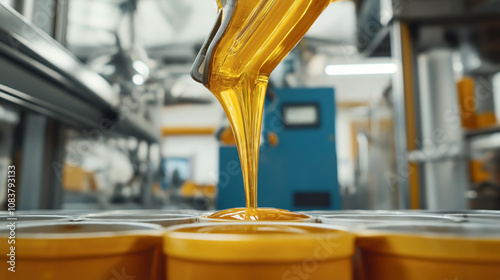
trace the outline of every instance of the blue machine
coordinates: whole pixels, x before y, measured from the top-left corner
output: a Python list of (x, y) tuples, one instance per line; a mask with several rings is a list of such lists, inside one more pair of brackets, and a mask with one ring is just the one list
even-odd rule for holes
[[(264, 140), (260, 148), (258, 188), (258, 206), (281, 208), (295, 211), (304, 210), (317, 210), (340, 209), (341, 203), (337, 175), (337, 163), (335, 141), (335, 111), (334, 92), (332, 88), (276, 89), (272, 98), (266, 100), (262, 133)], [(218, 209), (222, 209), (245, 206), (245, 197), (240, 163), (236, 146), (225, 146), (221, 144), (220, 151)], [(272, 146), (268, 139), (270, 134), (276, 135), (279, 142)]]

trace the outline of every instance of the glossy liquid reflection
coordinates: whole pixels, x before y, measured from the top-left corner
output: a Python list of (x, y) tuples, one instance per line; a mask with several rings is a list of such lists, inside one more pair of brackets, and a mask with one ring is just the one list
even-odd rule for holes
[(310, 217), (306, 215), (285, 210), (272, 208), (233, 208), (231, 209), (223, 210), (215, 213), (209, 216), (209, 218), (216, 219), (238, 220), (269, 221), (287, 221), (309, 219)]

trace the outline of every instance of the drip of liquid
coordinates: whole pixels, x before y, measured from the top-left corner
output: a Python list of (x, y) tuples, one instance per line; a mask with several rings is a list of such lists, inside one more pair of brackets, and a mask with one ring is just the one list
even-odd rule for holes
[[(208, 83), (208, 88), (217, 98), (223, 107), (231, 125), (238, 149), (242, 170), (246, 199), (246, 209), (235, 208), (216, 213), (211, 217), (224, 219), (269, 220), (297, 219), (301, 214), (296, 214), (288, 211), (269, 208), (257, 209), (257, 184), (259, 152), (263, 105), (269, 76), (271, 72), (283, 58), (287, 55), (303, 36), (316, 19), (329, 4), (330, 0), (231, 0), (220, 2), (218, 4), (223, 17), (232, 17), (222, 37), (213, 50)], [(225, 14), (226, 8), (222, 3), (228, 4), (234, 1), (234, 10), (231, 15)]]

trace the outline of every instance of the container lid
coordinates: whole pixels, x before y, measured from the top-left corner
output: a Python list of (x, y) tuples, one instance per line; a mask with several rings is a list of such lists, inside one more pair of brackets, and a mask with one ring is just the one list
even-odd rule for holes
[(488, 223), (496, 224), (500, 224), (500, 213), (494, 214), (489, 213), (483, 214), (473, 213), (467, 214), (449, 214), (445, 215), (446, 217), (461, 218), (469, 222)]
[(399, 222), (463, 222), (464, 220), (459, 217), (448, 217), (437, 215), (419, 215), (413, 214), (409, 215), (405, 214), (334, 214), (330, 215), (323, 215), (319, 217), (325, 221), (331, 220), (332, 221), (340, 221), (364, 223)]
[(62, 215), (42, 214), (43, 215), (35, 214), (20, 214), (16, 213), (15, 215), (10, 215), (6, 213), (2, 213), (1, 215), (0, 213), (0, 219), (4, 221), (16, 221), (19, 223), (28, 222), (32, 223), (33, 222), (38, 222), (59, 221), (69, 220), (73, 217), (69, 216)]
[(141, 215), (153, 215), (176, 214), (186, 214), (197, 215), (206, 213), (209, 211), (204, 211), (192, 209), (169, 208), (166, 208), (162, 209), (140, 209), (112, 210), (102, 211), (91, 213), (88, 214), (120, 214)]
[(363, 230), (371, 226), (386, 225), (401, 225), (406, 224), (411, 225), (417, 223), (461, 223), (466, 221), (464, 219), (457, 217), (444, 217), (443, 215), (417, 214), (366, 214), (353, 214), (325, 215), (318, 217), (322, 223), (338, 226), (343, 226), (348, 228), (352, 231), (356, 231)]
[(375, 214), (386, 214), (399, 215), (404, 214), (406, 213), (398, 210), (312, 210), (310, 211), (301, 211), (298, 213), (302, 213), (307, 215), (316, 217), (333, 215), (358, 214), (370, 214), (368, 215)]
[(181, 224), (190, 223), (196, 222), (196, 216), (189, 214), (181, 214), (163, 213), (159, 213), (155, 211), (150, 213), (146, 212), (137, 212), (119, 211), (114, 212), (106, 212), (86, 215), (79, 217), (84, 220), (103, 221), (118, 221), (135, 222), (150, 223), (157, 224), (165, 226)]
[(44, 215), (60, 215), (69, 216), (73, 218), (76, 217), (93, 213), (99, 212), (99, 210), (91, 209), (46, 209), (42, 210), (16, 210), (15, 212), (16, 216), (25, 215), (33, 215), (37, 216)]
[(470, 223), (458, 224), (429, 224), (424, 224), (381, 226), (370, 227), (365, 231), (361, 231), (357, 233), (358, 237), (357, 242), (360, 248), (364, 250), (386, 254), (423, 258), (455, 260), (494, 261), (500, 261), (500, 226)]
[(397, 210), (400, 212), (408, 214), (426, 214), (441, 215), (462, 214), (487, 214), (500, 215), (500, 211), (498, 210), (473, 210), (467, 209), (445, 210), (435, 210), (421, 209), (419, 210)]
[(12, 229), (16, 230), (14, 234), (16, 242), (16, 254), (26, 257), (35, 258), (50, 258), (73, 257), (119, 254), (133, 252), (137, 252), (148, 249), (161, 243), (162, 228), (156, 225), (133, 223), (110, 223), (88, 222), (53, 222), (44, 224), (20, 225), (15, 228), (7, 228), (0, 230), (0, 244), (7, 244), (6, 240), (12, 235)]
[(225, 262), (266, 262), (301, 261), (308, 258), (323, 260), (350, 257), (354, 251), (354, 234), (334, 228), (316, 224), (294, 223), (252, 222), (237, 222), (231, 223), (197, 224), (172, 227), (165, 235), (164, 244), (164, 252), (168, 255), (166, 256), (204, 261)]

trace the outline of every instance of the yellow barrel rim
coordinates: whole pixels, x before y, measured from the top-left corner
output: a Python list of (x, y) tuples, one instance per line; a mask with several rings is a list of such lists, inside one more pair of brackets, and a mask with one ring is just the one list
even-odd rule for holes
[[(138, 252), (150, 249), (161, 245), (162, 227), (155, 225), (136, 223), (110, 223), (88, 222), (64, 222), (66, 223), (37, 224), (33, 224), (26, 226), (21, 226), (16, 229), (16, 254), (25, 258), (42, 258), (46, 259), (55, 258), (100, 256)], [(90, 226), (94, 227), (94, 231), (61, 233), (57, 232), (46, 232), (52, 228), (58, 228), (65, 227), (69, 230)], [(0, 244), (7, 244), (9, 232), (3, 230), (0, 239)], [(37, 234), (36, 229), (44, 229)], [(110, 230), (101, 230), (106, 227)], [(98, 231), (97, 228), (103, 228)]]
[[(357, 245), (363, 250), (377, 253), (421, 258), (469, 261), (474, 261), (495, 262), (500, 261), (500, 226), (471, 223), (463, 224), (443, 224), (413, 225), (404, 225), (392, 227), (392, 229), (399, 227), (408, 229), (413, 228), (419, 228), (414, 233), (397, 231), (391, 231), (391, 226), (388, 226), (361, 231), (357, 233)], [(447, 232), (437, 232), (436, 229), (444, 229), (450, 230)], [(457, 230), (461, 233), (454, 234), (452, 230)], [(427, 227), (428, 231), (423, 230)]]
[(354, 251), (354, 235), (339, 228), (317, 224), (295, 223), (255, 222), (237, 222), (233, 223), (214, 223), (185, 225), (173, 227), (164, 234), (164, 251), (168, 257), (173, 257), (203, 261), (238, 262), (276, 262), (299, 261), (309, 258), (314, 258), (318, 260), (327, 260), (351, 257)]

